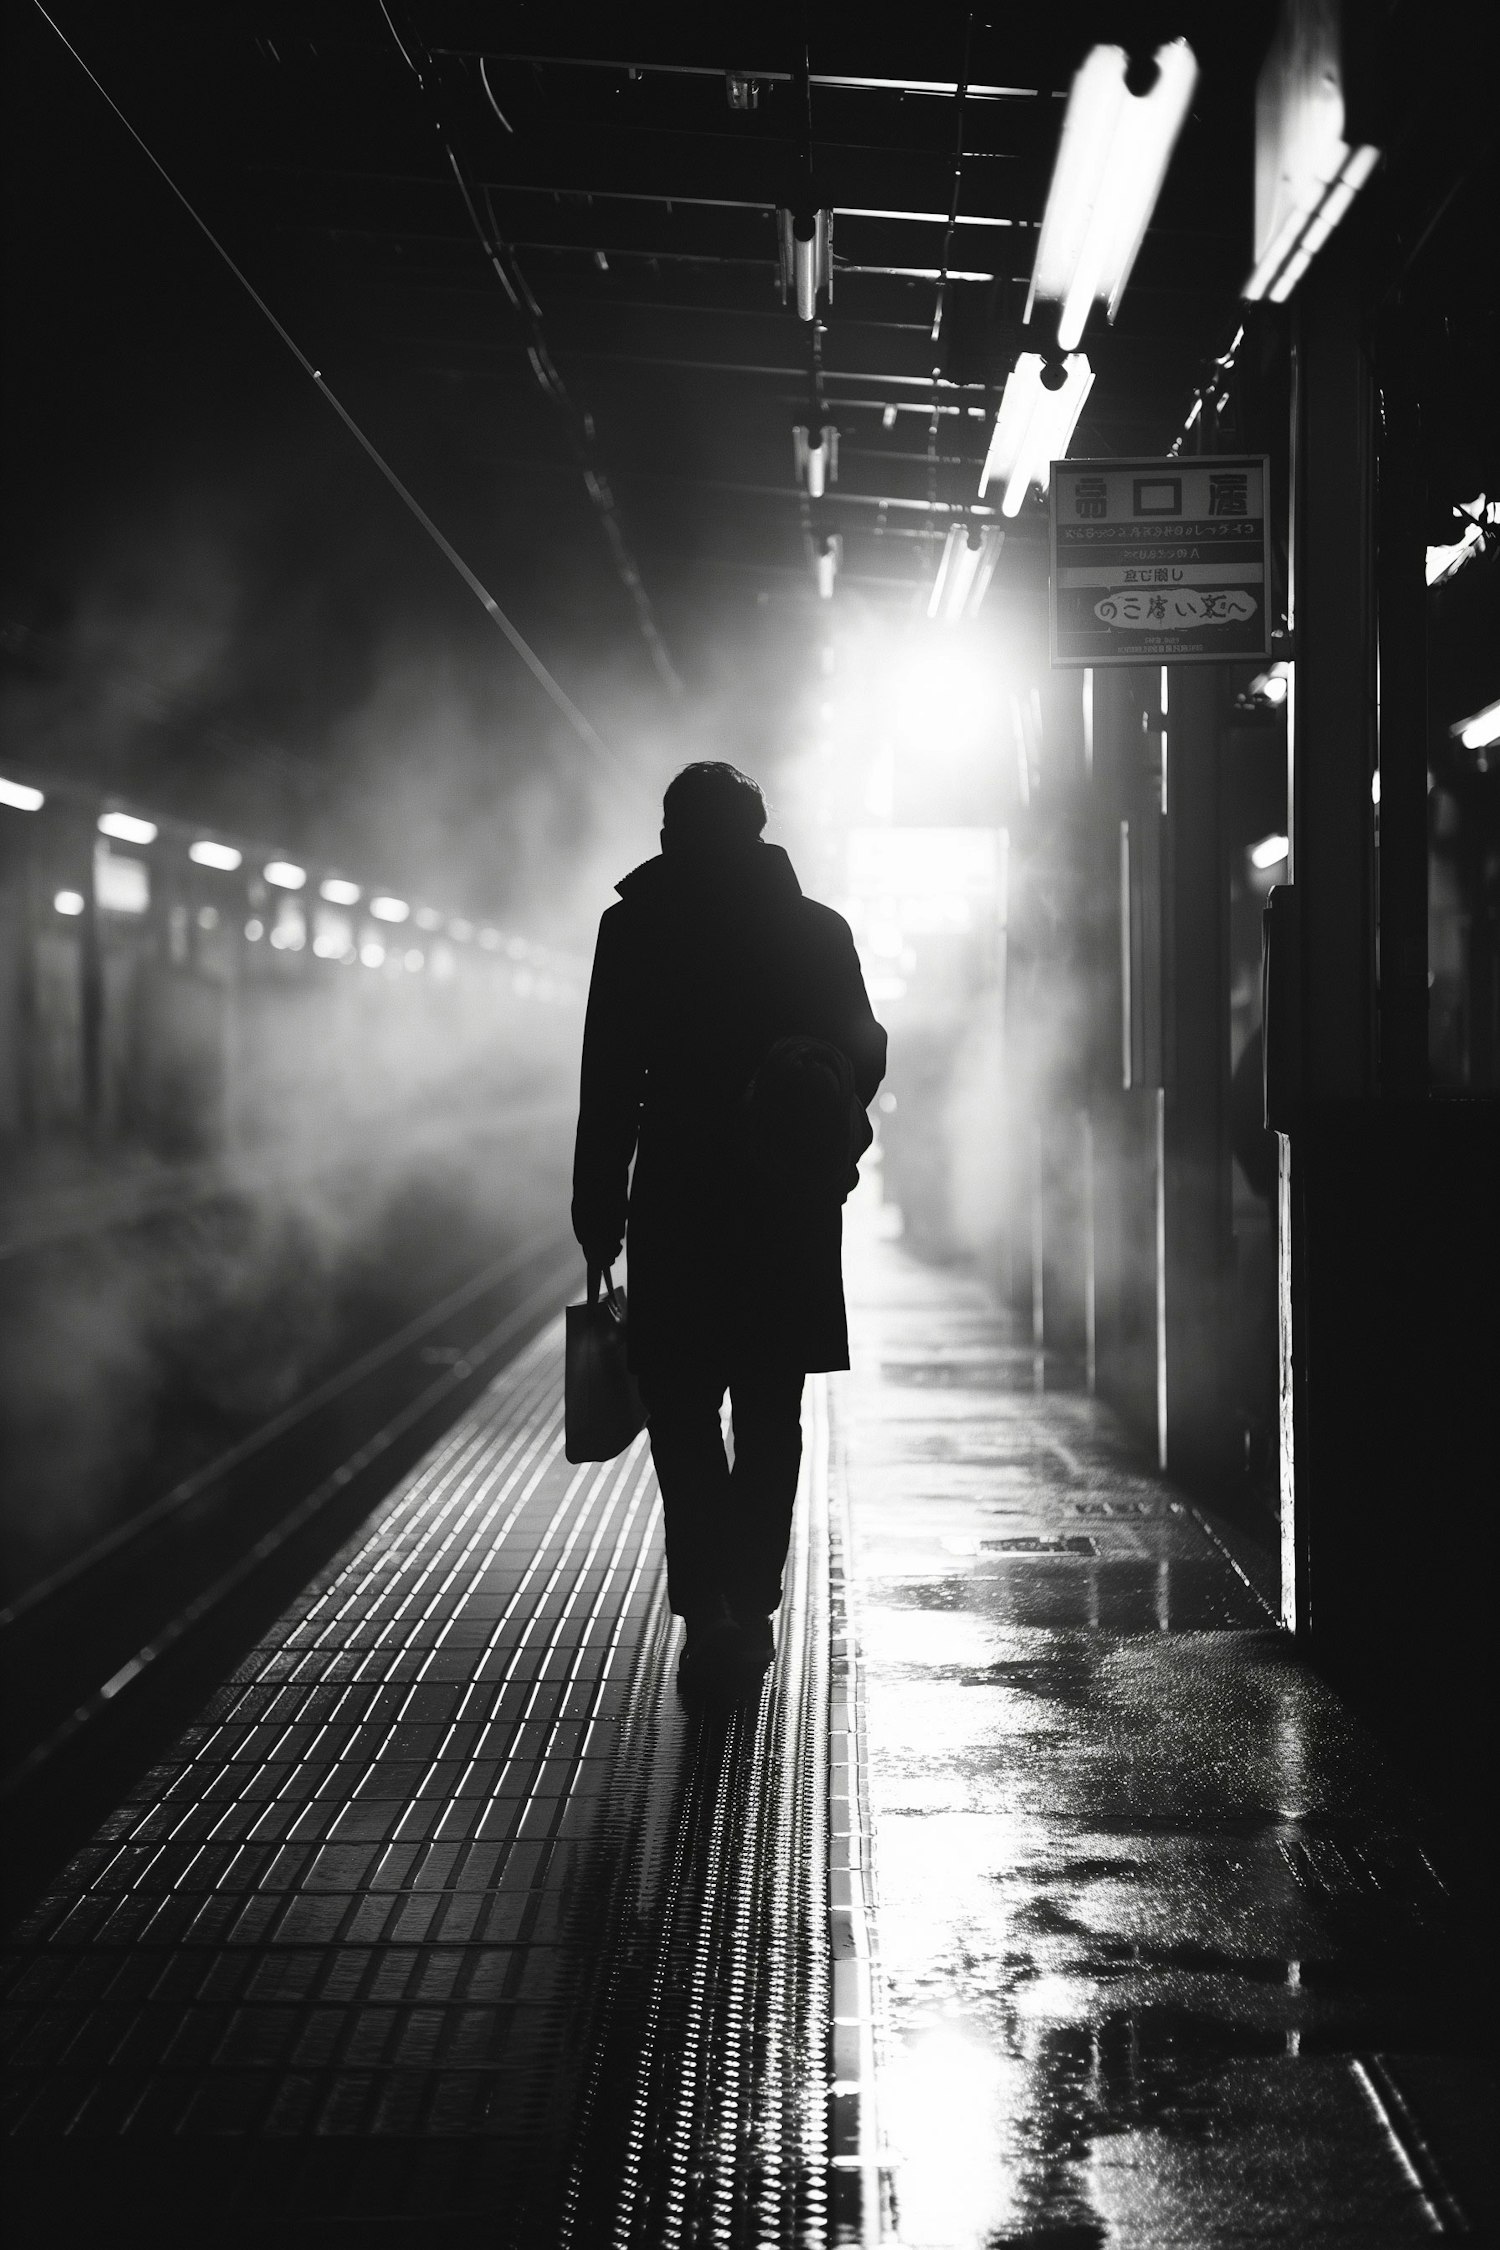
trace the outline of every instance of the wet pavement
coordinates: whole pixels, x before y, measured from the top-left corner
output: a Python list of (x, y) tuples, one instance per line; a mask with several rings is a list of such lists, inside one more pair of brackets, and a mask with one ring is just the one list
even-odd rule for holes
[(1105, 1409), (1080, 1394), (1038, 1392), (1032, 1352), (1014, 1349), (979, 1289), (868, 1241), (854, 1270), (854, 1361), (838, 1412), (852, 1533), (849, 1565), (867, 1708), (868, 1784), (884, 2014), (879, 2114), (904, 2250), (999, 2250), (1000, 2245), (1385, 2245), (1480, 2227), (1494, 2215), (1484, 2150), (1495, 2109), (1488, 2022), (1475, 2005), (1480, 1948), (1423, 1833), (1421, 1813), (1348, 1709), (1305, 1668), (1274, 1624), (1269, 1562), (1141, 1469)]
[(642, 1440), (616, 1463), (574, 1469), (561, 1456), (560, 1322), (529, 1344), (251, 1654), (15, 1932), (0, 1962), (7, 2053), (7, 2212), (14, 2240), (426, 2244), (455, 2230), (507, 2250), (753, 2250), (891, 2241), (911, 2250), (1402, 2243), (1488, 2223), (1489, 2016), (1477, 1997), (1475, 1936), (1413, 1804), (1362, 1730), (1275, 1628), (1265, 1560), (1142, 1469), (1102, 1407), (1047, 1388), (976, 1286), (878, 1240), (862, 1198), (851, 1213), (855, 1373), (808, 1384), (803, 1479), (776, 1664), (756, 1706), (705, 1715), (677, 1695), (655, 1486)]

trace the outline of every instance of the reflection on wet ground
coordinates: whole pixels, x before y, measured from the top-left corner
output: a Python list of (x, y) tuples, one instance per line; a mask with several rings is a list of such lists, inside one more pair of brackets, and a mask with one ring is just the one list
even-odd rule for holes
[(1273, 1625), (1268, 1565), (1134, 1464), (1105, 1411), (1083, 1396), (1036, 1391), (1029, 1354), (1006, 1352), (996, 1315), (977, 1289), (870, 1241), (857, 1250), (854, 1370), (839, 1402), (852, 1531), (849, 1571), (866, 1687), (870, 1807), (886, 2017), (879, 2101), (903, 2250), (1000, 2250), (1003, 2245), (1395, 2244), (1481, 2223), (1477, 2122), (1489, 2086), (1472, 2009), (1472, 1946), (1405, 1793), (1353, 1718)]

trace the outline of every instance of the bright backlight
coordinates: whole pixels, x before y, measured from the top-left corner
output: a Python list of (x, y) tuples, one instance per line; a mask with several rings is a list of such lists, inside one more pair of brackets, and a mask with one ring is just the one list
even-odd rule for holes
[(55, 894), (53, 902), (54, 908), (57, 913), (66, 917), (82, 916), (85, 908), (85, 900), (80, 892), (70, 889), (62, 889)]
[(209, 839), (199, 839), (189, 845), (188, 854), (190, 860), (199, 865), (226, 872), (237, 870), (242, 863), (242, 853), (234, 847)]
[(1288, 857), (1289, 841), (1285, 835), (1269, 834), (1251, 848), (1250, 856), (1252, 863), (1257, 869), (1266, 870), (1283, 862)]

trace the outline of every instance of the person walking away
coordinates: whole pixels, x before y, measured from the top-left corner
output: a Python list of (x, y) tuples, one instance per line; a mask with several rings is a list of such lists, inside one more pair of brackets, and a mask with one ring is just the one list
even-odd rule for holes
[[(731, 1693), (754, 1684), (770, 1662), (800, 1463), (802, 1393), (805, 1374), (849, 1365), (841, 1266), (842, 1203), (872, 1136), (865, 1112), (885, 1072), (886, 1035), (871, 1011), (848, 923), (802, 893), (787, 853), (762, 839), (767, 810), (757, 783), (728, 764), (701, 761), (682, 770), (665, 791), (660, 854), (626, 875), (600, 924), (585, 1025), (572, 1209), (573, 1227), (590, 1269), (611, 1267), (629, 1238), (628, 1351), (643, 1401), (664, 1508), (670, 1606), (687, 1624), (680, 1679), (688, 1689)], [(723, 1446), (720, 1415), (726, 1390), (732, 1407), (733, 1465)]]

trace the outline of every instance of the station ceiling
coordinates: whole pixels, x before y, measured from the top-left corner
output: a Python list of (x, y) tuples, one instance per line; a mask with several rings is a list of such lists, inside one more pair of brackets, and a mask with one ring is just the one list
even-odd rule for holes
[[(844, 592), (898, 614), (923, 604), (953, 513), (971, 507), (1001, 385), (1018, 349), (1038, 339), (1020, 323), (1068, 82), (1091, 44), (1112, 39), (1140, 57), (1186, 29), (1202, 67), (1197, 96), (1116, 325), (1095, 314), (1084, 342), (1098, 375), (1073, 450), (1104, 455), (1166, 450), (1213, 355), (1229, 341), (1250, 256), (1253, 88), (1274, 12), (1263, 0), (1225, 11), (1074, 4), (1024, 11), (941, 3), (897, 14), (857, 8), (490, 6), (466, 0), (168, 11), (68, 28), (128, 115), (381, 446), (543, 648), (591, 610), (669, 680), (693, 681), (699, 650), (756, 613), (815, 612), (814, 535), (842, 536)], [(809, 167), (816, 204), (833, 212), (833, 296), (809, 325), (782, 288), (777, 211), (806, 200)], [(839, 430), (838, 481), (809, 501), (794, 470), (792, 429), (820, 418)], [(1010, 528), (995, 591), (1041, 586), (1043, 517), (1035, 501)]]

